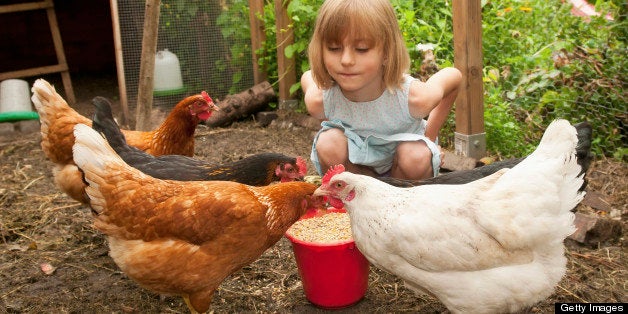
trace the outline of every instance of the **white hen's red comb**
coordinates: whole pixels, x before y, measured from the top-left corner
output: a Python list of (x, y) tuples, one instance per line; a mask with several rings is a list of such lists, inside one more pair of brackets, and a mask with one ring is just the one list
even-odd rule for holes
[(344, 165), (340, 164), (339, 164), (335, 166), (331, 166), (322, 179), (322, 184), (324, 184), (329, 183), (330, 179), (335, 175), (341, 173), (345, 171)]

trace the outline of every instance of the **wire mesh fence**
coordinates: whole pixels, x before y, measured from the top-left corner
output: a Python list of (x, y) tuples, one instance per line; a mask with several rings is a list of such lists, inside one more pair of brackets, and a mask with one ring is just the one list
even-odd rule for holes
[[(214, 99), (221, 99), (226, 95), (250, 88), (254, 84), (250, 40), (246, 30), (249, 24), (248, 15), (233, 16), (229, 19), (221, 18), (221, 13), (232, 1), (228, 0), (218, 1), (184, 1), (162, 0), (160, 8), (157, 48), (157, 54), (166, 50), (175, 55), (178, 60), (183, 87), (161, 90), (154, 93), (154, 104), (158, 106), (171, 107), (184, 97), (206, 90)], [(145, 7), (146, 2), (142, 0), (133, 0), (129, 1), (118, 1), (119, 20), (127, 97), (130, 112), (135, 112), (137, 101)], [(242, 34), (234, 37), (234, 30), (240, 30), (238, 34)], [(169, 69), (172, 64), (168, 63)], [(156, 83), (159, 78), (155, 77)]]
[[(586, 120), (593, 125), (593, 151), (598, 156), (614, 157), (626, 161), (626, 149), (628, 142), (626, 131), (628, 95), (625, 90), (626, 82), (624, 74), (626, 67), (626, 14), (624, 5), (617, 7), (610, 1), (603, 3), (598, 1), (597, 7), (590, 6), (586, 12), (573, 1), (551, 2), (534, 1), (526, 2), (508, 1), (500, 4), (488, 4), (483, 9), (483, 34), (485, 109), (487, 140), (493, 141), (493, 147), (501, 146), (502, 152), (517, 151), (523, 146), (518, 143), (537, 143), (544, 129), (555, 118), (565, 118), (574, 123)], [(533, 148), (528, 145), (527, 152)]]
[[(593, 125), (593, 152), (599, 157), (605, 156), (627, 161), (628, 135), (628, 110), (625, 78), (621, 74), (625, 68), (625, 62), (614, 64), (607, 58), (623, 58), (617, 55), (620, 51), (591, 50), (576, 46), (573, 50), (560, 49), (549, 52), (552, 63), (545, 67), (529, 68), (515, 74), (509, 65), (487, 64), (484, 68), (484, 123), (489, 153), (503, 157), (519, 156), (530, 153), (540, 139), (544, 130), (552, 120), (560, 118), (566, 119), (573, 123), (588, 121)], [(445, 139), (445, 145), (454, 146), (449, 140), (454, 138), (454, 118), (451, 117), (441, 137)], [(485, 55), (485, 60), (492, 57)]]

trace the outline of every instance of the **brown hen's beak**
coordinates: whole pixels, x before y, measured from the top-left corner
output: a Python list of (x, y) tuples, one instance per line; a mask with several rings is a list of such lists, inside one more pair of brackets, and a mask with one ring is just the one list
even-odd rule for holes
[(327, 202), (325, 198), (326, 197), (316, 196), (312, 195), (309, 199), (309, 207), (312, 209), (324, 210), (327, 209)]

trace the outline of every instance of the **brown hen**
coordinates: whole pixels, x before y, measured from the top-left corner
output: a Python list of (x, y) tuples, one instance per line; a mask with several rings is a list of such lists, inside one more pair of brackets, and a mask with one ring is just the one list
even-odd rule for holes
[(96, 216), (95, 227), (108, 236), (110, 255), (123, 272), (142, 286), (158, 293), (179, 295), (183, 297), (192, 312), (206, 312), (209, 308), (214, 292), (226, 277), (255, 260), (267, 249), (275, 244), (292, 224), (310, 208), (323, 209), (323, 199), (310, 196), (317, 186), (304, 182), (289, 182), (258, 187), (227, 181), (176, 181), (155, 179), (127, 165), (97, 132), (84, 125), (76, 125), (75, 132), (74, 159), (83, 172), (88, 183), (86, 191), (91, 201), (91, 207)]
[[(74, 199), (85, 204), (88, 200), (84, 194), (84, 185), (81, 175), (73, 161), (72, 154), (72, 146), (74, 142), (73, 127), (79, 123), (92, 126), (92, 121), (71, 108), (63, 98), (58, 94), (53, 86), (43, 79), (37, 79), (33, 85), (32, 90), (33, 94), (32, 99), (40, 118), (42, 139), (41, 146), (48, 159), (55, 164), (54, 179), (57, 186), (64, 192)], [(154, 155), (177, 154), (189, 156), (193, 155), (194, 149), (194, 132), (199, 122), (207, 120), (217, 108), (209, 96), (204, 91), (203, 94), (191, 96), (184, 99), (176, 105), (159, 128), (149, 132), (122, 130), (126, 137), (128, 144)]]

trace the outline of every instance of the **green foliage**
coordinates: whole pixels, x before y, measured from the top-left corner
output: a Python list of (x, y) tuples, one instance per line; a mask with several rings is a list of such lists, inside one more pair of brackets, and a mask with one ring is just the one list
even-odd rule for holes
[(521, 141), (525, 136), (525, 134), (515, 117), (516, 117), (509, 103), (503, 100), (499, 93), (494, 93), (487, 96), (485, 100), (485, 109), (484, 113), (487, 144), (487, 149), (491, 152), (501, 157), (526, 155), (534, 149), (535, 145), (526, 141)]
[(401, 0), (393, 0), (392, 3), (397, 13), (399, 25), (406, 42), (412, 62), (411, 67), (411, 72), (417, 72), (421, 65), (422, 56), (420, 51), (416, 49), (416, 44), (433, 44), (437, 63), (441, 67), (453, 66), (453, 34), (451, 1), (440, 1), (418, 0), (413, 1)]
[[(597, 155), (611, 156), (622, 160), (626, 159), (625, 150), (620, 149), (627, 142), (625, 131), (627, 94), (623, 91), (626, 84), (623, 74), (626, 68), (626, 37), (621, 37), (626, 31), (625, 13), (621, 13), (610, 1), (597, 1), (597, 11), (610, 12), (617, 19), (611, 22), (602, 16), (586, 18), (571, 15), (571, 5), (555, 1), (513, 1), (487, 2), (483, 9), (483, 42), (484, 64), (486, 68), (495, 69), (500, 74), (484, 80), (492, 83), (485, 85), (485, 114), (487, 134), (494, 133), (493, 128), (506, 128), (500, 123), (493, 124), (494, 110), (506, 103), (516, 118), (515, 122), (524, 132), (521, 138), (533, 142), (537, 142), (546, 126), (555, 118), (565, 118), (574, 123), (587, 120), (593, 124), (595, 141), (593, 149)], [(518, 151), (508, 152), (503, 148), (504, 143), (492, 140), (487, 136), (490, 150), (510, 155), (521, 155)]]
[(240, 92), (238, 85), (242, 79), (244, 71), (251, 68), (241, 69), (237, 65), (248, 63), (252, 58), (252, 52), (250, 36), (250, 27), (248, 21), (249, 15), (248, 0), (232, 0), (230, 5), (218, 16), (216, 23), (220, 28), (222, 36), (229, 45), (229, 53), (228, 64), (222, 64), (225, 67), (236, 69), (228, 72), (231, 74), (231, 85), (228, 93), (232, 94)]

